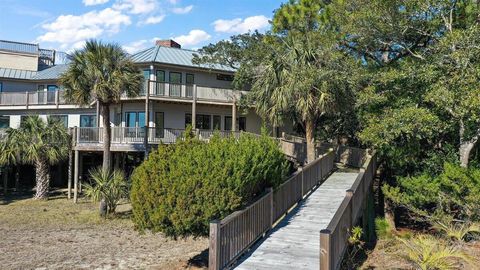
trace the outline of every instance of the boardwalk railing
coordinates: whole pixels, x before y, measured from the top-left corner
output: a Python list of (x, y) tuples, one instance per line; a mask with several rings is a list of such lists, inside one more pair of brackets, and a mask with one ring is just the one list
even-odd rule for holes
[(318, 185), (330, 174), (334, 167), (334, 152), (332, 150), (301, 169), (293, 175), (275, 190), (268, 189), (263, 196), (245, 209), (235, 212), (220, 221), (214, 221), (210, 223), (209, 256), (209, 269), (219, 270), (229, 266), (259, 239), (263, 237), (276, 223), (288, 213), (291, 208), (301, 200), (313, 189)]
[(375, 174), (377, 166), (375, 155), (369, 156), (351, 188), (347, 191), (343, 200), (326, 229), (320, 230), (320, 270), (330, 270), (339, 269), (345, 252), (348, 246), (348, 239), (350, 234), (350, 230), (357, 222), (362, 215), (363, 211), (367, 204), (367, 199)]

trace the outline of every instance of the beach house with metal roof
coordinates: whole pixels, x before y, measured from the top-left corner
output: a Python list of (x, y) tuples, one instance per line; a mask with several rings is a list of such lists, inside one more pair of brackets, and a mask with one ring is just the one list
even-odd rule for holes
[[(229, 66), (217, 65), (197, 65), (192, 62), (195, 51), (183, 49), (174, 40), (159, 40), (150, 48), (131, 55), (133, 60), (144, 75), (145, 82), (139, 96), (133, 98), (123, 97), (121, 102), (111, 106), (112, 149), (116, 166), (128, 167), (143, 159), (144, 151), (161, 143), (170, 143), (179, 138), (187, 125), (193, 125), (200, 137), (208, 139), (215, 130), (224, 133), (243, 131), (260, 133), (262, 121), (253, 109), (237, 111), (237, 102), (245, 91), (233, 90), (232, 83), (235, 69)], [(102, 143), (102, 127), (96, 123), (102, 123), (95, 103), (83, 108), (69, 103), (64, 99), (62, 87), (58, 82), (59, 76), (69, 67), (64, 55), (54, 50), (45, 50), (34, 44), (6, 41), (0, 41), (0, 128), (18, 127), (25, 115), (36, 114), (44, 118), (55, 117), (64, 123), (66, 127), (74, 129), (74, 150), (80, 154), (79, 163), (80, 171), (85, 173), (101, 159)]]

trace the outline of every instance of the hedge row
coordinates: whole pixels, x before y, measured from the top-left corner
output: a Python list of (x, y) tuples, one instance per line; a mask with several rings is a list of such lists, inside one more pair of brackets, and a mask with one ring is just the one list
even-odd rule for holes
[(231, 138), (222, 139), (217, 135), (207, 144), (196, 139), (190, 138), (173, 145), (160, 145), (158, 149), (150, 154), (148, 159), (135, 170), (132, 176), (132, 185), (131, 198), (133, 209), (133, 220), (138, 229), (164, 233), (173, 237), (193, 235), (194, 236), (208, 235), (209, 222), (214, 219), (222, 218), (246, 205), (268, 187), (276, 187), (284, 180), (288, 172), (288, 163), (284, 155), (279, 149), (276, 141), (264, 135), (257, 137), (243, 133), (238, 140)]

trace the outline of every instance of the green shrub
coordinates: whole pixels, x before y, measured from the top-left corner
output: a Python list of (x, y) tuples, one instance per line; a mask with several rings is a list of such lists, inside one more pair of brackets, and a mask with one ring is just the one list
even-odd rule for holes
[(443, 220), (447, 217), (459, 220), (475, 222), (480, 220), (480, 209), (477, 202), (480, 201), (480, 169), (471, 167), (466, 169), (455, 164), (445, 163), (443, 172), (440, 175), (435, 177), (425, 174), (420, 176), (403, 178), (398, 181), (398, 187), (394, 187), (386, 185), (382, 189), (387, 197), (397, 204), (405, 207), (421, 219), (430, 222), (437, 220)]
[(389, 239), (393, 238), (393, 230), (390, 225), (388, 221), (384, 218), (379, 217), (375, 218), (375, 222), (376, 234), (378, 238), (383, 239)]
[(288, 171), (288, 163), (279, 148), (277, 142), (265, 136), (258, 138), (251, 135), (242, 134), (238, 141), (233, 138), (222, 139), (218, 136), (214, 136), (208, 144), (193, 138), (189, 138), (174, 145), (160, 145), (158, 149), (150, 154), (148, 159), (141, 166), (137, 167), (132, 176), (132, 185), (131, 198), (133, 209), (133, 220), (139, 230), (149, 229), (153, 231), (160, 231), (172, 237), (192, 235), (196, 236), (207, 235), (210, 221), (223, 218), (234, 211), (240, 209), (251, 201), (268, 187), (277, 187), (285, 178)]

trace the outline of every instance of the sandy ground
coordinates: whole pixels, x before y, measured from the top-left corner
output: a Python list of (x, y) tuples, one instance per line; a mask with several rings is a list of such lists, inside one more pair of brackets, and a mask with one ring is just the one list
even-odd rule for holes
[(96, 212), (96, 205), (86, 202), (75, 205), (64, 198), (56, 198), (45, 202), (40, 202), (27, 199), (12, 201), (0, 201), (0, 269), (195, 269), (202, 268), (201, 263), (191, 263), (198, 261), (199, 256), (204, 259), (206, 255), (204, 251), (208, 244), (208, 239), (186, 239), (174, 240), (165, 238), (162, 234), (140, 234), (133, 229), (133, 225), (127, 215), (113, 219), (105, 220), (99, 218)]

